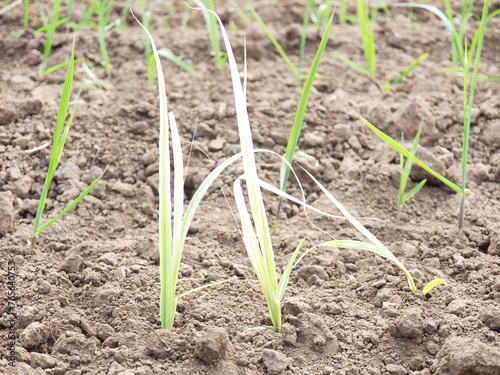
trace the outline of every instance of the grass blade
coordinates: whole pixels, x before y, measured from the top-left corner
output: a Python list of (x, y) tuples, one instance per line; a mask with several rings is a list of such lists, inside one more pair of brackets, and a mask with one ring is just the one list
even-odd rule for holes
[[(290, 170), (288, 165), (292, 163), (293, 157), (303, 125), (307, 105), (314, 80), (320, 61), (327, 44), (334, 15), (332, 13), (326, 29), (324, 33), (316, 54), (315, 58), (309, 71), (307, 79), (305, 83), (297, 109), (293, 125), (290, 134), (287, 146), (286, 156), (285, 157), (289, 164), (283, 162), (280, 171), (280, 189), (285, 192), (286, 186), (289, 176)], [(278, 208), (273, 231), (275, 235), (280, 213), (280, 208)], [(281, 208), (281, 198), (279, 206)]]
[(446, 280), (441, 278), (437, 278), (428, 283), (423, 289), (422, 292), (425, 296), (426, 295), (435, 287), (439, 285), (443, 285), (446, 286), (447, 284)]
[(365, 76), (382, 92), (384, 92), (383, 91), (379, 83), (371, 76), (369, 71), (356, 64), (352, 61), (345, 57), (335, 52), (331, 51), (330, 53), (338, 60), (346, 65), (353, 70)]
[(330, 246), (344, 248), (363, 250), (369, 251), (379, 255), (395, 263), (403, 272), (407, 278), (409, 285), (411, 291), (417, 290), (413, 280), (412, 276), (403, 264), (384, 246), (379, 246), (364, 242), (359, 241), (347, 240), (335, 240), (325, 242), (318, 245), (315, 247), (324, 246)]
[(50, 24), (47, 30), (47, 34), (43, 52), (43, 59), (39, 71), (39, 75), (42, 76), (45, 70), (46, 65), (49, 54), (51, 50), (56, 29), (59, 15), (59, 11), (61, 4), (62, 0), (56, 0), (54, 3), (52, 13)]
[(374, 40), (373, 34), (370, 21), (369, 14), (368, 6), (365, 2), (365, 0), (357, 0), (357, 9), (358, 17), (360, 25), (362, 40), (366, 59), (368, 66), (369, 75), (374, 78), (376, 70), (376, 56)]
[(314, 6), (314, 0), (308, 0), (305, 9), (303, 21), (300, 41), (299, 60), (299, 64), (298, 68), (299, 76), (302, 72), (303, 64), (307, 35), (307, 30), (309, 23), (310, 13), (312, 9)]
[(160, 49), (162, 50), (158, 50), (158, 54), (162, 57), (166, 59), (188, 73), (199, 79), (203, 78), (201, 74), (193, 68), (186, 63), (186, 62), (169, 50), (167, 49)]
[(285, 63), (289, 68), (296, 79), (300, 80), (301, 76), (279, 43), (275, 38), (265, 23), (260, 17), (255, 10), (252, 5), (248, 0), (247, 2), (249, 11), (254, 18), (260, 26), (278, 52), (281, 57)]
[[(217, 68), (221, 69), (226, 59), (221, 55), (223, 55), (220, 48), (219, 36), (218, 27), (217, 21), (213, 13), (202, 12), (203, 14), (208, 31), (211, 44)], [(207, 0), (207, 6), (200, 0), (193, 0), (200, 8), (207, 9), (214, 12), (214, 5), (213, 0)]]
[(185, 6), (181, 22), (181, 28), (186, 30), (189, 19), (191, 7), (191, 0), (186, 0), (185, 2), (186, 6)]
[(292, 269), (293, 269), (295, 260), (299, 253), (306, 239), (303, 239), (299, 244), (289, 260), (281, 276), (276, 295), (277, 301), (282, 301), (284, 297), (288, 283), (290, 274)]
[(420, 56), (401, 73), (397, 79), (392, 82), (391, 81), (390, 88), (391, 88), (403, 81), (403, 79), (421, 63), (426, 60), (429, 55), (428, 53), (425, 53)]
[[(265, 246), (261, 247), (262, 241), (259, 241), (257, 236), (253, 228), (253, 225), (246, 207), (245, 201), (239, 178), (234, 183), (234, 196), (240, 218), (244, 244), (250, 261), (268, 302), (268, 308), (274, 327), (281, 328), (281, 317), (279, 303), (274, 292), (277, 288), (275, 268), (269, 266), (269, 261), (267, 257), (272, 248)], [(258, 228), (258, 220), (262, 220), (265, 218), (254, 216), (255, 224)], [(246, 185), (256, 187), (252, 183)]]
[(41, 0), (34, 0), (35, 5), (36, 5), (42, 19), (42, 23), (45, 25), (49, 23), (47, 15), (40, 1)]
[(102, 60), (102, 65), (108, 77), (111, 77), (111, 69), (110, 58), (107, 50), (106, 41), (106, 35), (107, 27), (109, 23), (110, 14), (113, 8), (114, 0), (94, 0), (93, 4), (94, 4), (95, 11), (98, 17), (98, 36), (99, 46), (101, 54)]
[[(38, 232), (38, 228), (41, 217), (44, 210), (47, 196), (50, 186), (62, 152), (62, 146), (60, 149), (59, 145), (64, 146), (65, 137), (61, 141), (61, 136), (63, 133), (63, 128), (67, 113), (72, 85), (73, 80), (74, 58), (75, 36), (73, 42), (70, 62), (63, 89), (63, 92), (61, 96), (53, 141), (49, 166), (45, 180), (35, 218), (32, 238), (34, 238)], [(69, 130), (69, 126), (67, 126), (66, 135)], [(68, 125), (71, 125), (71, 121), (68, 121)]]
[[(55, 71), (66, 67), (69, 66), (70, 63), (68, 62), (64, 62), (45, 69), (42, 75), (42, 77), (43, 77)], [(80, 62), (81, 60), (82, 59), (77, 59), (73, 62), (76, 64)]]
[(51, 27), (56, 27), (60, 26), (65, 23), (70, 19), (68, 18), (65, 18), (58, 20), (53, 24), (55, 25), (49, 24), (45, 25), (41, 27), (33, 32), (33, 35), (36, 35), (43, 32), (47, 32)]
[(347, 58), (337, 53), (332, 51), (333, 52), (330, 52), (336, 59), (345, 64), (350, 68), (355, 71), (359, 73), (367, 76), (370, 77), (370, 73), (369, 71), (354, 63), (354, 62)]
[[(376, 246), (373, 248), (366, 248), (366, 250), (374, 251), (383, 256), (391, 260), (397, 264), (405, 273), (408, 279), (409, 285), (411, 290), (415, 290), (416, 288), (410, 274), (391, 252), (369, 231), (355, 218), (343, 207), (340, 202), (336, 200), (330, 192), (321, 184), (306, 170), (305, 171), (309, 176), (337, 208), (354, 227), (369, 240)], [(348, 245), (351, 242), (346, 241)]]
[(205, 285), (203, 285), (199, 287), (193, 289), (181, 294), (177, 297), (177, 300), (194, 292), (195, 292), (211, 287), (227, 282), (237, 280), (237, 278), (233, 278), (226, 280), (218, 281)]
[(141, 26), (149, 38), (153, 52), (157, 71), (160, 111), (159, 170), (159, 242), (160, 264), (160, 281), (161, 285), (160, 300), (160, 311), (162, 328), (167, 329), (171, 329), (174, 321), (176, 304), (175, 293), (177, 278), (177, 272), (173, 272), (179, 267), (174, 264), (175, 255), (173, 251), (172, 216), (172, 207), (170, 185), (170, 172), (171, 168), (170, 159), (169, 134), (169, 122), (168, 109), (163, 70), (154, 40), (148, 30), (135, 16), (131, 10), (132, 15)]
[(417, 193), (418, 193), (425, 184), (427, 180), (428, 179), (424, 179), (408, 193), (402, 198), (401, 203), (404, 204), (410, 199)]
[(229, 0), (230, 3), (234, 8), (244, 23), (248, 25), (250, 23), (250, 19), (249, 18), (247, 15), (236, 1), (237, 0)]
[(373, 132), (394, 149), (398, 152), (418, 165), (432, 175), (438, 179), (457, 193), (462, 194), (461, 188), (443, 176), (433, 170), (424, 163), (415, 157), (408, 151), (397, 142), (393, 139), (378, 129), (370, 123), (365, 119), (361, 117), (361, 119)]
[[(179, 134), (174, 115), (171, 111), (169, 114), (169, 122), (171, 127), (172, 149), (174, 169), (173, 194), (173, 241), (172, 245), (174, 249), (182, 249), (179, 233), (181, 233), (184, 201), (184, 183), (183, 164), (182, 149)], [(173, 251), (176, 255), (174, 262), (175, 265), (180, 264), (180, 258), (183, 251)], [(176, 271), (174, 275), (178, 275)]]
[(408, 7), (419, 8), (427, 10), (434, 14), (442, 21), (449, 32), (452, 40), (453, 49), (456, 51), (461, 63), (462, 67), (465, 67), (464, 52), (460, 37), (455, 29), (454, 25), (446, 15), (442, 11), (435, 7), (431, 5), (414, 3), (397, 3), (396, 6), (403, 7)]
[(466, 62), (466, 67), (464, 70), (464, 130), (462, 152), (462, 181), (461, 198), (459, 218), (459, 228), (463, 228), (464, 218), (466, 185), (467, 177), (467, 169), (469, 148), (470, 132), (471, 117), (478, 74), (479, 63), (481, 54), (488, 13), (489, 0), (485, 0), (483, 8), (482, 18), (479, 30), (479, 37), (477, 45), (474, 67), (471, 85), (469, 94), (467, 94), (468, 83), (467, 81), (470, 62)]
[[(404, 203), (420, 190), (423, 185), (410, 196), (406, 200), (404, 195), (411, 170), (413, 165), (413, 161), (409, 159), (404, 163), (403, 155), (400, 155), (400, 164), (401, 168), (400, 183), (400, 187), (399, 192), (397, 213), (396, 217), (398, 222), (400, 212)], [(423, 121), (422, 121), (416, 134), (414, 141), (410, 150), (410, 154), (415, 157), (417, 150), (420, 137), (423, 126)], [(403, 135), (402, 140), (401, 145), (403, 145)]]
[(23, 24), (24, 30), (26, 30), (28, 26), (29, 18), (29, 0), (24, 0), (24, 17)]
[(77, 204), (87, 195), (89, 194), (101, 179), (109, 167), (107, 166), (101, 174), (92, 184), (88, 186), (86, 190), (84, 191), (74, 200), (59, 214), (55, 217), (39, 227), (36, 232), (36, 234), (38, 234), (57, 220), (59, 219), (65, 214), (69, 211)]

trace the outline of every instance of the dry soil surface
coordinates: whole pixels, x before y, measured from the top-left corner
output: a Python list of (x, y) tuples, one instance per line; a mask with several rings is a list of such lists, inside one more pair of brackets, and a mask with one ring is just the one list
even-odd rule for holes
[[(142, 31), (130, 16), (123, 35), (112, 29), (107, 35), (113, 77), (107, 79), (98, 62), (100, 54), (96, 32), (85, 30), (76, 36), (76, 58), (91, 58), (104, 90), (92, 91), (81, 65), (76, 66), (73, 99), (82, 88), (70, 134), (48, 199), (44, 219), (56, 215), (110, 164), (101, 182), (83, 202), (38, 236), (35, 249), (27, 247), (52, 147), (26, 152), (52, 140), (65, 69), (38, 78), (45, 35), (32, 33), (43, 24), (35, 6), (31, 9), (29, 30), (22, 32), (22, 5), (0, 17), (0, 265), (2, 310), (0, 314), (0, 373), (7, 374), (385, 374), (489, 374), (500, 374), (500, 92), (498, 82), (479, 82), (472, 117), (468, 185), (475, 195), (467, 198), (464, 230), (458, 230), (459, 195), (432, 179), (404, 206), (399, 225), (395, 221), (400, 159), (359, 120), (361, 115), (397, 139), (412, 140), (421, 120), (425, 121), (419, 155), (456, 184), (461, 181), (463, 79), (441, 70), (451, 66), (451, 40), (442, 22), (428, 11), (415, 10), (412, 24), (406, 11), (389, 2), (390, 15), (381, 14), (373, 25), (377, 51), (377, 81), (393, 78), (424, 51), (430, 57), (390, 92), (380, 92), (370, 80), (346, 68), (329, 53), (335, 50), (364, 66), (364, 57), (358, 27), (339, 22), (337, 16), (311, 95), (298, 148), (298, 158), (354, 216), (383, 219), (362, 221), (410, 269), (419, 290), (411, 293), (404, 275), (394, 264), (371, 253), (319, 247), (293, 270), (283, 305), (283, 333), (271, 331), (267, 307), (230, 209), (234, 209), (232, 183), (241, 173), (241, 164), (229, 168), (202, 201), (192, 224), (182, 258), (178, 294), (217, 280), (238, 279), (181, 298), (173, 330), (161, 330), (159, 316), (158, 193), (159, 110), (156, 91), (149, 92)], [(191, 139), (212, 158), (193, 148), (186, 179), (185, 195), (189, 198), (210, 170), (240, 150), (229, 67), (215, 68), (202, 14), (192, 11), (187, 29), (181, 29), (181, 14), (157, 6), (154, 21), (168, 14), (170, 32), (158, 27), (153, 33), (159, 47), (172, 50), (204, 75), (201, 81), (164, 61), (169, 108), (175, 113), (188, 155)], [(246, 34), (248, 54), (248, 107), (255, 145), (283, 154), (302, 89), (255, 21), (246, 26), (229, 2), (216, 1), (216, 8), (227, 26), (233, 20), (236, 31), (230, 37), (241, 70), (243, 65), (243, 41)], [(283, 0), (270, 4), (262, 0), (254, 5), (294, 63), (298, 63), (299, 38), (306, 0)], [(281, 272), (302, 237), (310, 246), (330, 238), (311, 224), (298, 206), (287, 203), (274, 242), (277, 270)], [(481, 75), (500, 76), (500, 18), (489, 23), (480, 68)], [(310, 214), (313, 223), (339, 240), (361, 238), (348, 222)], [(48, 66), (69, 60), (72, 36), (62, 27), (57, 30)], [(272, 155), (258, 155), (259, 176), (278, 186), (280, 161)], [(330, 213), (336, 211), (317, 187), (302, 175), (307, 202)], [(305, 67), (311, 65), (322, 31), (312, 26), (308, 29)], [(8, 309), (8, 267), (15, 270), (16, 307)], [(424, 297), (421, 288), (436, 276), (449, 281)], [(270, 221), (276, 212), (277, 197), (265, 195)], [(15, 342), (16, 368), (9, 366), (10, 333)], [(427, 176), (415, 167), (411, 187)], [(124, 1), (117, 1), (113, 19), (120, 17)], [(288, 192), (300, 197), (296, 182), (290, 182)], [(490, 12), (499, 7), (499, 1), (491, 1)], [(353, 0), (347, 14), (356, 14)], [(452, 5), (457, 13), (461, 2), (455, 0)], [(473, 17), (471, 31), (479, 25)], [(429, 2), (443, 8), (441, 1)]]

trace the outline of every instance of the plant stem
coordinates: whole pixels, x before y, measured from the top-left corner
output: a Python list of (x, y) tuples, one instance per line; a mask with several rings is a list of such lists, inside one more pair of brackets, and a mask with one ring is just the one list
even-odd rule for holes
[(276, 215), (275, 222), (274, 221), (272, 236), (276, 236), (277, 234), (277, 228), (279, 220), (279, 218), (281, 210), (283, 200), (280, 196), (278, 208)]
[(463, 228), (464, 220), (465, 198), (465, 194), (461, 195), (460, 207), (459, 218), (459, 229), (461, 229)]

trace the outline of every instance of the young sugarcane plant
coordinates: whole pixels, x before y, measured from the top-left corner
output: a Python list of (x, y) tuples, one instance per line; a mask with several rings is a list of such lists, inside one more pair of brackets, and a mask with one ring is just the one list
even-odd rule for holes
[[(363, 47), (368, 69), (366, 69), (355, 63), (351, 60), (335, 52), (330, 53), (338, 60), (346, 65), (353, 70), (365, 76), (381, 91), (383, 91), (382, 86), (376, 79), (376, 50), (369, 12), (369, 7), (365, 0), (357, 0), (357, 10)], [(385, 90), (389, 91), (397, 84), (403, 81), (404, 78), (429, 56), (425, 53), (421, 55), (402, 72), (395, 80), (391, 81), (387, 78), (385, 86)]]
[[(479, 63), (484, 37), (485, 30), (488, 19), (488, 10), (489, 0), (484, 1), (481, 23), (477, 33), (477, 42), (475, 45), (475, 54), (468, 54), (465, 46), (464, 59), (464, 72), (463, 123), (463, 134), (462, 157), (461, 163), (462, 169), (462, 181), (460, 187), (436, 172), (414, 156), (410, 152), (400, 145), (393, 139), (378, 129), (366, 120), (361, 118), (364, 123), (384, 141), (397, 151), (410, 160), (414, 162), (460, 195), (459, 228), (463, 228), (465, 211), (465, 199), (468, 193), (473, 195), (470, 190), (466, 187), (467, 177), (468, 156), (470, 136), (471, 115), (478, 76)], [(469, 89), (469, 77), (472, 61), (468, 56), (475, 57), (472, 79)]]
[[(304, 121), (307, 105), (314, 80), (321, 58), (326, 47), (329, 36), (334, 15), (332, 13), (319, 46), (314, 60), (308, 73), (297, 109), (293, 125), (290, 133), (285, 156), (287, 163), (283, 162), (280, 171), (280, 187), (283, 192), (285, 192), (289, 176), (290, 170), (289, 166), (292, 162), (295, 151), (301, 132)], [(282, 203), (282, 198), (280, 197), (278, 208), (274, 224), (273, 235), (276, 235), (277, 229)]]
[[(458, 27), (455, 26), (457, 17), (454, 18), (449, 0), (444, 0), (446, 14), (436, 7), (428, 4), (410, 3), (398, 3), (397, 6), (403, 7), (418, 8), (426, 10), (432, 13), (440, 19), (450, 34), (452, 45), (452, 69), (443, 69), (443, 71), (462, 74), (466, 68), (467, 60), (472, 62), (481, 31), (479, 27), (471, 40), (469, 51), (467, 53), (467, 47), (466, 32), (470, 19), (474, 17), (473, 9), (475, 1), (462, 1), (462, 10)], [(486, 16), (486, 20), (485, 25), (500, 13), (500, 9), (498, 9)], [(481, 77), (480, 80), (499, 81), (500, 77)], [(471, 66), (469, 65), (469, 71)]]
[(256, 12), (253, 6), (252, 1), (247, 0), (247, 5), (250, 12), (252, 16), (255, 20), (260, 26), (264, 32), (279, 54), (282, 59), (288, 67), (296, 79), (299, 80), (303, 78), (299, 71), (292, 62), (283, 49), (266, 24)]
[[(59, 64), (48, 69), (46, 68), (49, 55), (52, 48), (53, 43), (56, 30), (57, 27), (65, 23), (70, 19), (67, 18), (59, 19), (59, 13), (61, 5), (62, 0), (55, 0), (53, 7), (50, 22), (44, 20), (44, 25), (40, 28), (35, 31), (34, 34), (42, 33), (46, 33), (46, 37), (43, 52), (43, 58), (39, 70), (39, 76), (42, 77), (60, 68), (62, 68), (68, 65), (67, 63)], [(39, 6), (42, 12), (43, 10), (40, 3)], [(25, 7), (25, 10), (29, 9)], [(27, 14), (24, 15), (27, 17)]]
[[(223, 162), (211, 172), (201, 184), (193, 196), (184, 213), (184, 172), (182, 150), (178, 128), (173, 113), (168, 111), (163, 70), (161, 65), (160, 56), (154, 41), (150, 33), (132, 13), (137, 22), (142, 26), (150, 41), (157, 71), (160, 108), (159, 177), (159, 242), (160, 264), (160, 281), (161, 285), (160, 300), (160, 311), (162, 328), (170, 330), (173, 326), (177, 303), (180, 298), (198, 290), (221, 283), (221, 281), (199, 287), (177, 296), (176, 291), (179, 268), (183, 249), (189, 228), (196, 210), (203, 196), (211, 185), (225, 168), (240, 158), (242, 154), (238, 154)], [(172, 140), (173, 168), (173, 195), (171, 191), (171, 162), (170, 155), (169, 132)]]
[[(220, 45), (217, 20), (214, 15), (216, 13), (208, 13), (204, 12), (203, 14), (209, 35), (210, 41), (212, 48), (213, 55), (215, 60), (215, 64), (218, 69), (222, 69), (224, 64), (227, 59), (227, 55), (222, 52), (220, 48)], [(213, 0), (206, 0), (206, 5), (200, 0), (193, 0), (194, 3), (201, 8), (205, 8), (206, 7), (213, 12), (215, 11), (214, 4)]]
[(111, 14), (114, 4), (114, 0), (93, 0), (94, 9), (98, 19), (97, 29), (98, 33), (98, 38), (102, 61), (102, 65), (108, 77), (111, 77), (111, 66), (109, 54), (107, 50), (106, 39), (106, 34), (108, 30), (115, 26), (110, 21)]
[[(307, 251), (296, 261), (297, 257), (305, 241), (301, 241), (292, 255), (278, 280), (276, 266), (269, 227), (261, 190), (263, 188), (271, 192), (317, 212), (332, 217), (340, 217), (325, 213), (305, 203), (305, 198), (298, 200), (258, 178), (254, 149), (246, 103), (246, 74), (243, 87), (227, 34), (219, 17), (217, 16), (226, 48), (233, 86), (244, 173), (234, 181), (234, 195), (241, 223), (241, 229), (244, 243), (252, 266), (266, 298), (273, 328), (278, 331), (281, 329), (281, 301), (283, 300), (291, 271), (311, 249)], [(407, 277), (411, 291), (416, 289), (413, 279), (402, 263), (372, 234), (345, 209), (313, 176), (309, 174), (314, 181), (341, 212), (344, 218), (350, 221), (371, 243), (358, 241), (329, 241), (317, 246), (332, 246), (372, 251), (395, 262), (403, 271)], [(247, 197), (250, 208), (249, 213), (242, 187), (242, 181), (246, 182)], [(288, 163), (285, 158), (281, 157), (284, 163)], [(439, 284), (434, 281), (433, 286)], [(292, 172), (291, 165), (287, 164)]]
[[(424, 179), (406, 194), (405, 193), (406, 188), (409, 178), (413, 164), (413, 161), (409, 159), (405, 163), (403, 155), (400, 155), (400, 185), (399, 189), (396, 222), (399, 223), (399, 216), (402, 208), (405, 203), (415, 195), (419, 192), (424, 185), (428, 179)], [(416, 135), (411, 149), (410, 150), (411, 155), (415, 156), (417, 151), (419, 141), (421, 132), (423, 127), (423, 121), (418, 130)], [(402, 134), (401, 142), (402, 146), (404, 142), (404, 137)]]
[(308, 0), (306, 6), (303, 19), (301, 35), (300, 41), (299, 62), (298, 72), (302, 77), (302, 71), (304, 59), (307, 35), (307, 31), (309, 26), (310, 20), (312, 23), (318, 29), (324, 26), (328, 25), (329, 17), (330, 14), (335, 13), (332, 11), (333, 5), (333, 0), (327, 0), (323, 3), (318, 6), (315, 0)]
[(76, 103), (65, 126), (64, 125), (68, 112), (68, 108), (72, 86), (74, 65), (75, 38), (73, 38), (73, 42), (71, 56), (62, 94), (60, 101), (51, 154), (49, 166), (41, 194), (34, 223), (30, 248), (34, 248), (37, 235), (65, 214), (86, 196), (95, 186), (106, 172), (107, 168), (103, 171), (99, 178), (95, 181), (73, 201), (59, 214), (41, 226), (40, 222), (45, 206), (48, 192), (63, 151), (76, 109)]

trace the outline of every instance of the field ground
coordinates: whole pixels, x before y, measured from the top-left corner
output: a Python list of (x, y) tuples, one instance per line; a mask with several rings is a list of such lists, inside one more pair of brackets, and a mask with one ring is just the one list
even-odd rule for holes
[[(449, 285), (436, 287), (426, 298), (419, 292), (410, 292), (404, 275), (395, 265), (371, 253), (323, 247), (306, 257), (292, 273), (283, 308), (285, 326), (282, 335), (263, 327), (271, 325), (264, 297), (253, 272), (229, 206), (216, 183), (197, 211), (183, 255), (178, 293), (216, 280), (239, 279), (188, 295), (180, 301), (173, 331), (161, 330), (159, 314), (158, 227), (158, 154), (159, 118), (157, 92), (149, 91), (142, 33), (130, 16), (123, 35), (112, 29), (107, 35), (113, 77), (107, 79), (98, 62), (100, 54), (96, 32), (87, 29), (76, 36), (76, 58), (91, 57), (104, 90), (92, 90), (80, 63), (76, 66), (73, 98), (82, 89), (70, 135), (49, 197), (45, 218), (53, 216), (109, 166), (108, 171), (92, 193), (74, 209), (38, 236), (36, 248), (30, 252), (28, 244), (52, 146), (30, 153), (25, 152), (51, 140), (66, 69), (38, 78), (45, 36), (32, 34), (43, 23), (32, 5), (29, 31), (22, 32), (22, 5), (0, 17), (0, 276), (7, 281), (8, 262), (14, 262), (17, 270), (16, 368), (8, 367), (6, 358), (0, 359), (1, 374), (371, 374), (500, 374), (500, 83), (479, 81), (472, 120), (468, 187), (476, 194), (467, 198), (464, 230), (458, 231), (459, 195), (432, 180), (404, 207), (399, 225), (395, 221), (400, 159), (358, 120), (361, 115), (394, 137), (412, 140), (422, 118), (424, 127), (419, 154), (454, 182), (459, 183), (462, 133), (462, 78), (441, 71), (451, 66), (451, 41), (440, 19), (423, 10), (415, 10), (412, 24), (407, 11), (390, 4), (391, 13), (374, 22), (379, 81), (394, 77), (424, 51), (430, 56), (392, 91), (381, 93), (371, 81), (340, 64), (329, 52), (334, 50), (365, 66), (359, 28), (336, 20), (312, 90), (299, 147), (299, 159), (354, 216), (384, 219), (362, 221), (411, 271), (420, 290), (434, 277), (444, 277)], [(194, 140), (212, 159), (193, 148), (186, 180), (186, 193), (189, 197), (211, 169), (239, 150), (233, 95), (228, 66), (216, 69), (202, 14), (192, 11), (187, 29), (181, 29), (181, 14), (169, 14), (170, 32), (158, 27), (153, 33), (158, 46), (175, 52), (203, 75), (202, 81), (164, 61), (170, 111), (175, 113), (184, 141)], [(242, 70), (244, 34), (248, 40), (248, 111), (256, 145), (283, 154), (302, 88), (255, 22), (245, 25), (228, 2), (217, 1), (215, 6), (226, 24), (233, 20), (237, 31), (230, 39)], [(299, 38), (306, 0), (284, 0), (271, 4), (262, 0), (254, 5), (294, 63), (298, 64)], [(280, 273), (302, 237), (311, 245), (330, 238), (311, 224), (299, 208), (287, 203), (273, 244)], [(500, 76), (500, 18), (488, 24), (480, 67), (481, 75)], [(310, 215), (315, 224), (338, 239), (359, 238), (348, 222)], [(69, 60), (72, 34), (59, 27), (47, 66)], [(258, 157), (260, 176), (278, 186), (280, 160), (266, 155)], [(308, 203), (334, 214), (334, 208), (309, 180), (302, 178)], [(322, 34), (312, 25), (308, 31), (304, 66), (309, 68)], [(237, 164), (222, 175), (220, 183), (234, 211), (232, 183), (242, 170)], [(10, 316), (2, 305), (0, 337), (2, 356), (7, 355)], [(276, 213), (277, 198), (266, 194), (270, 217)], [(427, 176), (414, 167), (411, 186)], [(1, 301), (7, 301), (7, 283), (0, 284)], [(124, 2), (117, 2), (112, 18), (119, 17)], [(292, 181), (289, 192), (299, 196), (296, 182)], [(167, 13), (158, 6), (154, 20)], [(490, 12), (499, 7), (499, 1), (491, 1)], [(461, 1), (455, 0), (452, 7), (458, 12)], [(354, 1), (347, 12), (355, 17)], [(429, 2), (443, 9), (442, 1)], [(473, 18), (472, 30), (480, 24)]]

